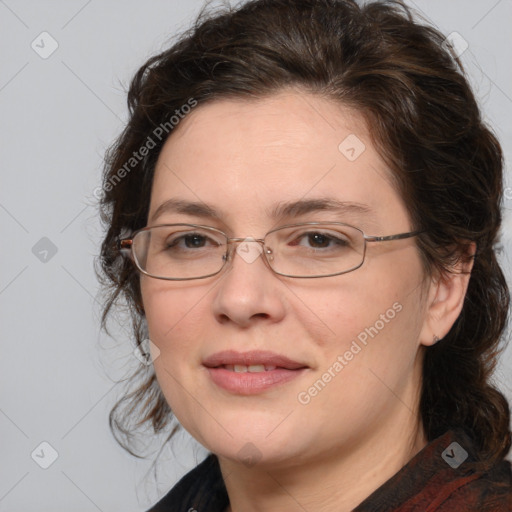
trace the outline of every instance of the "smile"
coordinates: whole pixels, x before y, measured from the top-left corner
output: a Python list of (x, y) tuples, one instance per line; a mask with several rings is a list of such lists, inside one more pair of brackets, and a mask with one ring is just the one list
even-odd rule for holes
[(229, 350), (216, 353), (206, 358), (203, 362), (214, 385), (236, 395), (251, 395), (258, 394), (275, 387), (287, 383), (303, 374), (309, 367), (303, 363), (291, 359), (283, 355), (267, 351), (256, 350), (242, 353)]
[(274, 371), (277, 367), (273, 365), (269, 365), (257, 364), (248, 366), (246, 365), (236, 364), (238, 365), (224, 365), (221, 367), (227, 370), (232, 371), (239, 373), (243, 373), (247, 372), (254, 373), (270, 371)]

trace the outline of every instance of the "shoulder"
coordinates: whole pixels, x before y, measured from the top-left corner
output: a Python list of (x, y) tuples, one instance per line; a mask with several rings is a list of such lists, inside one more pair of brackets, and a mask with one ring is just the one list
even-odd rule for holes
[(503, 460), (483, 470), (477, 469), (454, 480), (442, 490), (436, 500), (437, 508), (431, 508), (436, 512), (512, 512), (512, 467), (510, 461)]
[(478, 453), (475, 445), (470, 435), (459, 428), (447, 433), (430, 444), (434, 449), (424, 461), (434, 470), (422, 491), (418, 493), (418, 503), (423, 501), (425, 508), (417, 509), (427, 512), (512, 512), (512, 467), (509, 461), (503, 459), (495, 462), (482, 458)]
[(195, 468), (188, 473), (155, 505), (146, 512), (189, 512), (192, 510), (218, 512), (223, 512), (227, 506), (229, 502), (227, 494), (218, 462), (217, 456), (211, 454)]
[(512, 472), (511, 463), (506, 460), (493, 462), (480, 458), (471, 437), (461, 430), (457, 429), (448, 432), (432, 441), (396, 474), (359, 505), (354, 512), (452, 512), (512, 512)]
[(451, 444), (445, 449), (442, 456), (446, 462), (448, 455), (452, 455), (452, 451), (447, 453), (448, 449), (455, 445), (455, 450), (462, 450), (461, 445), (468, 451), (460, 461), (460, 466), (445, 468), (445, 483), (435, 500), (438, 508), (432, 507), (432, 511), (441, 512), (512, 512), (512, 464), (507, 460), (503, 459), (496, 461), (487, 460), (479, 455), (470, 434), (458, 429), (447, 434), (452, 436), (450, 440)]

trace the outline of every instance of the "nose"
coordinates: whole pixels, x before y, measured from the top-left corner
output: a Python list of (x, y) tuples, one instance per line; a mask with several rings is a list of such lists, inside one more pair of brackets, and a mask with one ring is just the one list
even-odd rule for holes
[(241, 327), (247, 327), (254, 323), (264, 321), (273, 323), (281, 320), (285, 315), (284, 289), (279, 277), (273, 273), (266, 263), (261, 242), (251, 238), (232, 239), (233, 243), (228, 254), (227, 268), (221, 276), (218, 284), (214, 289), (214, 297), (212, 302), (213, 314), (219, 323), (227, 323), (232, 322)]

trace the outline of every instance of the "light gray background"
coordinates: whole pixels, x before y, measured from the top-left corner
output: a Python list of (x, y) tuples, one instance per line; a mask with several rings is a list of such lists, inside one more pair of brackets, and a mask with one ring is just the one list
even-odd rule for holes
[[(0, 150), (1, 160), (0, 217), (1, 226), (0, 321), (2, 338), (0, 364), (0, 512), (53, 511), (145, 511), (206, 453), (185, 434), (177, 437), (175, 455), (165, 450), (157, 482), (147, 472), (151, 461), (137, 461), (117, 446), (108, 429), (107, 414), (123, 388), (114, 383), (138, 364), (126, 335), (118, 329), (115, 341), (99, 332), (98, 287), (93, 270), (93, 258), (98, 252), (101, 233), (92, 191), (98, 186), (104, 150), (120, 131), (127, 118), (124, 86), (147, 57), (162, 49), (176, 30), (185, 29), (203, 4), (202, 0), (105, 1), (87, 0), (0, 0)], [(457, 31), (470, 46), (462, 56), (488, 121), (495, 127), (509, 163), (512, 155), (512, 73), (510, 65), (512, 0), (418, 0), (409, 2), (447, 35)], [(506, 193), (502, 259), (511, 282), (512, 187)], [(512, 401), (512, 346), (502, 360), (495, 380)], [(46, 440), (59, 454), (49, 469), (42, 469), (30, 456), (37, 447), (40, 461), (51, 453), (39, 444)], [(40, 42), (44, 30), (59, 44), (57, 50), (45, 60), (30, 46), (35, 39), (41, 52), (50, 50), (51, 39)], [(56, 254), (43, 238), (47, 237), (56, 249)]]

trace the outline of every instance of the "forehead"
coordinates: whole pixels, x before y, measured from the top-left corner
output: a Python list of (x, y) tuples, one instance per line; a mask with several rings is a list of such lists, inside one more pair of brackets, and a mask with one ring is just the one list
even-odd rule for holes
[(248, 100), (236, 99), (216, 100), (197, 107), (181, 121), (164, 145), (156, 166), (150, 209), (150, 218), (163, 202), (176, 198), (215, 205), (224, 217), (252, 218), (274, 212), (276, 204), (304, 199), (330, 198), (340, 201), (362, 204), (378, 213), (373, 219), (375, 227), (385, 217), (398, 220), (406, 214), (401, 200), (391, 183), (391, 174), (373, 146), (364, 120), (361, 115), (330, 100), (295, 91), (285, 91), (268, 97)]
[[(242, 98), (224, 98), (201, 104), (182, 120), (167, 142), (171, 145), (180, 144), (180, 139), (203, 135), (208, 131), (210, 138), (220, 141), (223, 151), (228, 142), (233, 145), (238, 141), (255, 146), (285, 150), (287, 146), (298, 150), (302, 148), (312, 148), (323, 139), (322, 147), (329, 144), (330, 140), (324, 140), (328, 133), (336, 141), (339, 135), (347, 132), (364, 138), (368, 136), (366, 124), (362, 115), (358, 112), (321, 96), (292, 89), (287, 89), (270, 95), (250, 99)], [(229, 141), (224, 139), (225, 131), (229, 132)]]

